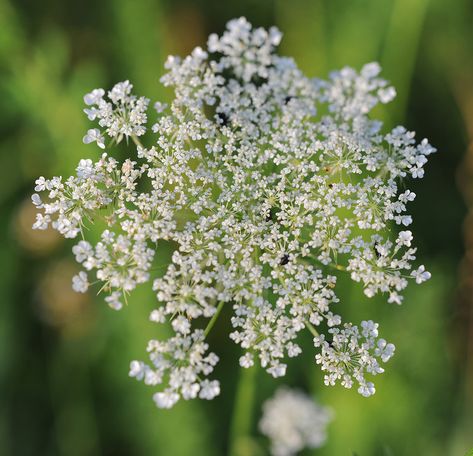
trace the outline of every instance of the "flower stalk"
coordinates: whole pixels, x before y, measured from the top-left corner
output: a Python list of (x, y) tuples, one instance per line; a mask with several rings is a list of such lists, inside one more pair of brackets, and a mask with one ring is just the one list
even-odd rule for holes
[(248, 368), (241, 368), (234, 398), (232, 415), (230, 429), (230, 441), (229, 456), (253, 456), (252, 450), (253, 446), (251, 438), (251, 434), (253, 422), (254, 402), (257, 372), (258, 368), (255, 366)]
[(211, 331), (221, 312), (225, 303), (226, 302), (222, 301), (217, 305), (215, 312), (210, 320), (204, 330), (204, 337), (207, 337), (210, 332)]

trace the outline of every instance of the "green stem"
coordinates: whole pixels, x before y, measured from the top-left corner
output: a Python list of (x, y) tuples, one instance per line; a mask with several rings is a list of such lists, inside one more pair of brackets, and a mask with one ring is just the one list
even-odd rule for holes
[(231, 419), (229, 456), (252, 456), (254, 453), (254, 447), (250, 438), (252, 425), (253, 407), (257, 367), (253, 366), (252, 368), (241, 368), (234, 401), (233, 414)]
[(314, 337), (319, 337), (319, 334), (315, 327), (308, 321), (307, 322), (306, 320), (305, 325), (307, 328), (311, 333)]
[(144, 148), (143, 144), (141, 142), (137, 136), (136, 135), (132, 135), (130, 136), (132, 140), (135, 144), (135, 145), (139, 147)]
[(223, 307), (225, 301), (221, 301), (218, 305), (216, 311), (207, 325), (204, 331), (204, 337), (207, 337), (210, 332), (212, 329)]

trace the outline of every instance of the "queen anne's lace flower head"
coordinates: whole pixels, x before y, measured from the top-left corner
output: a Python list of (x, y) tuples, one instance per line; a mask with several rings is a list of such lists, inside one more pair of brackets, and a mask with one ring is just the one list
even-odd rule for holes
[[(369, 377), (383, 372), (381, 365), (394, 353), (394, 346), (379, 338), (377, 324), (369, 321), (356, 325), (343, 321), (338, 313), (337, 276), (347, 274), (362, 285), (366, 297), (384, 293), (389, 302), (400, 303), (409, 278), (419, 283), (431, 277), (422, 265), (414, 269), (415, 251), (412, 232), (406, 229), (413, 219), (405, 211), (416, 194), (399, 186), (399, 179), (422, 177), (428, 155), (435, 151), (425, 139), (416, 145), (414, 134), (400, 126), (383, 135), (381, 122), (369, 118), (370, 109), (395, 97), (395, 90), (379, 77), (380, 67), (375, 63), (366, 64), (359, 73), (349, 67), (333, 73), (327, 81), (306, 78), (291, 59), (275, 54), (282, 34), (276, 29), (255, 29), (243, 18), (231, 21), (223, 36), (210, 35), (207, 51), (197, 47), (187, 58), (168, 57), (162, 83), (174, 89), (175, 97), (170, 106), (156, 102), (157, 118), (151, 129), (156, 139), (146, 148), (139, 139), (146, 131), (148, 98), (134, 96), (129, 81), (117, 84), (109, 93), (97, 88), (84, 97), (87, 117), (99, 125), (89, 130), (83, 141), (104, 148), (107, 135), (115, 144), (125, 137), (137, 144), (136, 155), (120, 163), (106, 152), (98, 161), (81, 160), (73, 177), (38, 178), (32, 200), (39, 210), (34, 228), (44, 229), (51, 225), (67, 238), (83, 237), (72, 250), (83, 269), (73, 280), (74, 290), (85, 293), (90, 283), (100, 282), (107, 303), (118, 311), (137, 285), (152, 281), (158, 303), (150, 318), (156, 324), (169, 324), (174, 334), (167, 341), (149, 341), (149, 364), (133, 360), (129, 374), (151, 385), (163, 385), (155, 397), (158, 407), (170, 407), (181, 398), (214, 398), (220, 391), (218, 380), (207, 380), (219, 358), (209, 350), (206, 338), (223, 305), (233, 307), (231, 339), (244, 349), (239, 364), (248, 368), (257, 362), (275, 378), (286, 374), (285, 358), (301, 354), (297, 339), (301, 330), (311, 330), (318, 353), (315, 360), (326, 374), (325, 383), (356, 387), (365, 397), (375, 392)], [(176, 248), (164, 275), (151, 272), (157, 248), (162, 240), (173, 242)], [(84, 226), (101, 217), (108, 225), (95, 245), (85, 238)], [(391, 234), (396, 224), (401, 228), (397, 236)]]
[(267, 400), (263, 405), (263, 415), (259, 423), (260, 431), (271, 440), (271, 455), (276, 456), (290, 456), (295, 455), (305, 448), (319, 448), (326, 442), (326, 428), (332, 417), (332, 413), (327, 409), (318, 405), (307, 395), (300, 391), (282, 387), (276, 391), (273, 397)]

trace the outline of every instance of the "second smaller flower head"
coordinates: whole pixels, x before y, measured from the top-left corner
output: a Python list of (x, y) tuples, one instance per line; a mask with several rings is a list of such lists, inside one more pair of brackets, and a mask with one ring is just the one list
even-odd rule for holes
[(271, 440), (271, 455), (276, 456), (289, 456), (294, 455), (305, 448), (319, 448), (326, 442), (326, 428), (332, 417), (332, 413), (326, 408), (315, 403), (312, 398), (301, 391), (282, 387), (276, 391), (274, 396), (266, 401), (263, 406), (263, 415), (259, 423), (260, 431)]

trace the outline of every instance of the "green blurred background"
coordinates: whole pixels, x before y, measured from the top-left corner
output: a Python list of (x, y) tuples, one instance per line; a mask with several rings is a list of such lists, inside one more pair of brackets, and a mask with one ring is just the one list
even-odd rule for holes
[[(266, 440), (256, 432), (261, 403), (282, 383), (303, 388), (336, 413), (326, 446), (309, 454), (325, 456), (394, 456), (398, 455), (461, 456), (473, 445), (473, 215), (469, 207), (473, 207), (473, 2), (469, 0), (194, 0), (85, 0), (79, 1), (43, 0), (0, 0), (0, 387), (0, 455), (73, 456), (224, 455), (228, 453), (230, 424), (238, 378), (238, 351), (226, 335), (229, 325), (221, 320), (209, 340), (222, 359), (215, 375), (222, 380), (223, 394), (213, 402), (180, 402), (171, 412), (155, 409), (150, 388), (127, 377), (130, 359), (145, 359), (145, 344), (156, 328), (145, 320), (154, 300), (151, 292), (139, 289), (123, 312), (113, 313), (98, 297), (73, 294), (69, 283), (77, 269), (70, 252), (72, 244), (50, 233), (30, 230), (35, 211), (29, 200), (36, 176), (70, 175), (80, 157), (98, 158), (100, 151), (80, 141), (89, 124), (82, 110), (82, 95), (96, 87), (109, 87), (118, 80), (131, 79), (137, 92), (156, 100), (169, 98), (158, 83), (167, 53), (187, 54), (195, 45), (203, 45), (209, 32), (221, 32), (228, 19), (244, 15), (255, 25), (276, 25), (285, 33), (280, 52), (293, 56), (307, 75), (326, 77), (329, 71), (348, 64), (359, 69), (365, 63), (377, 59), (383, 66), (383, 76), (396, 86), (399, 97), (379, 114), (390, 128), (399, 121), (417, 132), (419, 139), (427, 136), (440, 152), (431, 158), (424, 181), (408, 184), (419, 195), (411, 207), (421, 260), (433, 272), (433, 279), (423, 286), (411, 286), (401, 307), (386, 304), (382, 299), (366, 301), (357, 287), (344, 285), (343, 313), (356, 321), (369, 317), (381, 322), (384, 336), (397, 345), (397, 352), (386, 374), (377, 379), (377, 394), (368, 400), (349, 390), (324, 387), (307, 337), (305, 355), (291, 364), (285, 379), (275, 381), (262, 372), (256, 372), (255, 405), (250, 429), (253, 438), (240, 442), (244, 456), (268, 454)], [(162, 262), (168, 261), (169, 252), (162, 252)]]

